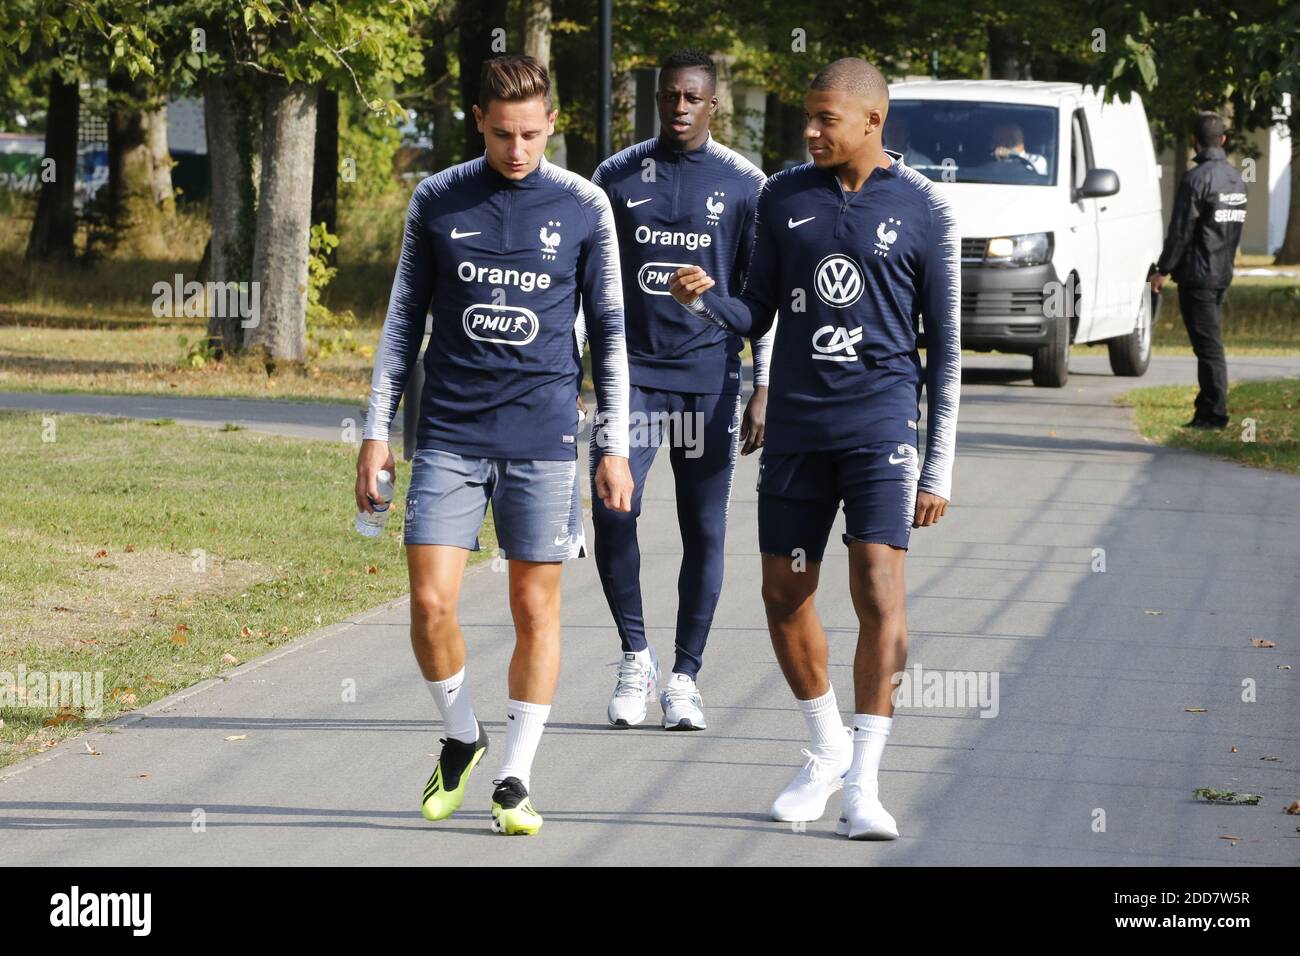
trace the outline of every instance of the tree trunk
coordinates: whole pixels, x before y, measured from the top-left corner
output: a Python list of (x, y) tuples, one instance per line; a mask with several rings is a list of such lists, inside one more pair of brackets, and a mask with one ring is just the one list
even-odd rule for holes
[(803, 135), (805, 120), (802, 107), (784, 102), (776, 92), (769, 92), (766, 96), (762, 156), (764, 174), (771, 175), (782, 170), (787, 160), (802, 160), (806, 151)]
[(1288, 123), (1291, 149), (1290, 170), (1290, 192), (1288, 218), (1283, 242), (1276, 255), (1275, 264), (1300, 264), (1300, 95), (1292, 94)]
[[(241, 85), (230, 75), (206, 77), (203, 85), (205, 125), (207, 137), (211, 188), (210, 203), (211, 238), (209, 244), (208, 281), (224, 283), (251, 282), (253, 242), (256, 226), (253, 168), (253, 104)], [(238, 313), (217, 314), (214, 308), (208, 319), (208, 335), (219, 361), (228, 352), (237, 353), (243, 346), (243, 331)]]
[(989, 23), (987, 28), (988, 48), (988, 66), (991, 79), (1022, 80), (1031, 79), (1029, 63), (1021, 58), (1025, 45), (1007, 29)]
[(465, 138), (462, 157), (465, 162), (484, 154), (485, 144), (482, 134), (478, 132), (472, 108), (478, 101), (481, 68), (484, 61), (500, 54), (492, 49), (493, 30), (507, 22), (507, 0), (461, 0), (458, 18), (460, 24), (458, 49), (461, 81), (461, 103), (465, 116), (464, 122)]
[(312, 188), (312, 202), (311, 221), (313, 225), (324, 222), (330, 234), (337, 233), (337, 203), (339, 172), (339, 96), (337, 92), (321, 86), (318, 95)]
[(712, 134), (717, 140), (735, 148), (737, 125), (733, 93), (732, 68), (734, 57), (721, 53), (714, 53), (713, 58), (716, 68), (716, 83), (715, 94), (718, 100), (718, 108), (710, 124)]
[(153, 158), (150, 146), (148, 123), (144, 109), (146, 93), (143, 83), (129, 79), (125, 74), (113, 73), (108, 80), (109, 99), (108, 122), (109, 181), (106, 188), (109, 241), (115, 249), (128, 255), (154, 259), (166, 259), (169, 251), (161, 230), (162, 214), (154, 199)]
[(457, 146), (459, 139), (452, 108), (447, 36), (454, 27), (454, 21), (448, 16), (446, 7), (432, 11), (424, 22), (424, 71), (425, 87), (429, 92), (429, 112), (431, 119), (431, 138), (434, 170), (441, 170), (457, 162), (459, 153)]
[(306, 356), (307, 271), (311, 217), (311, 199), (318, 87), (272, 80), (266, 86), (262, 128), (261, 175), (253, 265), (254, 280), (259, 284), (260, 304), (259, 322), (249, 328), (249, 345), (265, 350), (269, 372), (278, 361), (302, 362)]
[[(556, 66), (557, 88), (564, 91), (562, 119), (565, 123), (564, 147), (566, 168), (584, 176), (590, 176), (603, 157), (598, 157), (598, 145), (595, 138), (596, 102), (599, 96), (599, 76), (593, 53), (596, 43), (596, 32), (594, 27), (585, 33), (560, 33), (553, 36), (553, 55)], [(589, 0), (557, 0), (552, 6), (557, 19), (579, 22), (593, 22)]]
[(549, 68), (551, 47), (550, 36), (552, 13), (550, 0), (520, 0), (520, 15), (523, 53), (532, 57)]
[(75, 255), (76, 216), (74, 207), (80, 103), (79, 87), (76, 81), (67, 84), (56, 72), (51, 75), (46, 137), (45, 158), (53, 161), (52, 171), (53, 179), (48, 179), (43, 161), (40, 176), (41, 185), (37, 206), (25, 258), (33, 260), (70, 259)]
[(164, 215), (169, 216), (174, 215), (174, 194), (171, 176), (171, 170), (174, 164), (170, 155), (167, 139), (167, 109), (164, 103), (158, 109), (145, 113), (143, 117), (150, 159), (150, 173), (153, 199), (155, 204)]

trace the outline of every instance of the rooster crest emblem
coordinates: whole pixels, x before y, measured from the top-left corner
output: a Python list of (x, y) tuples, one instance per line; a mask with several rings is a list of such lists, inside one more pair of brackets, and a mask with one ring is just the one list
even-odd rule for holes
[(539, 231), (539, 238), (542, 244), (541, 252), (544, 260), (552, 260), (556, 259), (557, 249), (562, 239), (561, 233), (550, 231), (562, 224), (558, 221), (549, 221)]
[(887, 222), (883, 221), (879, 223), (876, 234), (875, 253), (879, 256), (887, 256), (898, 236), (896, 227), (901, 226), (902, 221), (889, 217)]
[(713, 225), (718, 223), (725, 208), (725, 203), (720, 200), (725, 196), (725, 192), (719, 191), (715, 191), (711, 196), (707, 196), (705, 202), (707, 213), (706, 221), (708, 225)]

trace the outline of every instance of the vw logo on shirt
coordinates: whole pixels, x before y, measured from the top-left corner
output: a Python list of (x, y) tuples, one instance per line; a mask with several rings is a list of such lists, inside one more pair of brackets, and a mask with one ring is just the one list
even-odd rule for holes
[(851, 305), (859, 299), (864, 289), (864, 281), (860, 268), (854, 260), (842, 254), (831, 254), (823, 259), (815, 269), (814, 286), (818, 297), (827, 305), (837, 308), (843, 308)]

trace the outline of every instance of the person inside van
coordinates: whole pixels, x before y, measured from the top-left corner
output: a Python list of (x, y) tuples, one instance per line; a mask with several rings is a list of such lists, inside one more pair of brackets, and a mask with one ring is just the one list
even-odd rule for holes
[(1037, 174), (1047, 177), (1049, 164), (1046, 156), (1026, 151), (1023, 129), (1016, 123), (1000, 123), (993, 128), (990, 139), (990, 152), (996, 161), (1010, 161), (1017, 160), (1026, 164)]
[(901, 154), (905, 165), (916, 167), (921, 166), (932, 167), (936, 165), (931, 158), (918, 150), (912, 145), (910, 125), (905, 113), (900, 112), (886, 120), (890, 143), (890, 148)]

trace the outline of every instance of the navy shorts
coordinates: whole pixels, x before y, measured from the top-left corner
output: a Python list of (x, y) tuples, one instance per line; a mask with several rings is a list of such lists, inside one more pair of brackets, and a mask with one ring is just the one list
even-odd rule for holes
[(439, 544), (479, 551), (478, 534), (490, 501), (498, 544), (507, 560), (554, 562), (586, 556), (576, 460), (544, 460), (474, 458), (439, 449), (423, 448), (415, 452), (406, 503), (404, 540), (406, 544)]
[(762, 453), (757, 491), (760, 552), (787, 557), (795, 553), (811, 561), (822, 561), (829, 534), (842, 502), (846, 521), (845, 544), (855, 541), (887, 544), (903, 550), (908, 549), (920, 471), (917, 448), (912, 443), (882, 442), (855, 448), (830, 451), (789, 454)]

